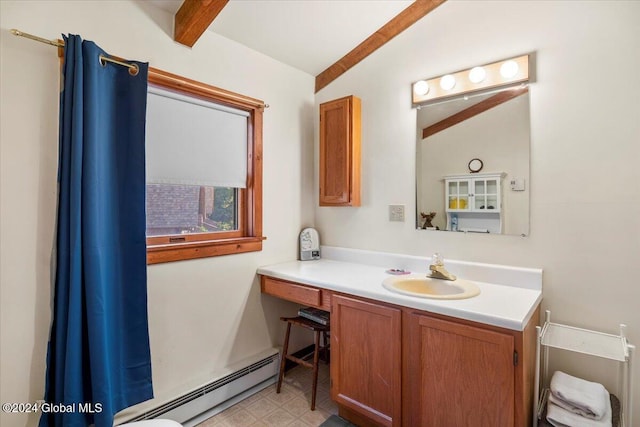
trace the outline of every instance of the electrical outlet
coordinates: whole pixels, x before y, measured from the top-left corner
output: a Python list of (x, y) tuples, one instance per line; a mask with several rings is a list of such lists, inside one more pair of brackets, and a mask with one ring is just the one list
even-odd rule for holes
[(406, 221), (405, 220), (405, 206), (403, 205), (389, 205), (389, 221), (402, 222)]

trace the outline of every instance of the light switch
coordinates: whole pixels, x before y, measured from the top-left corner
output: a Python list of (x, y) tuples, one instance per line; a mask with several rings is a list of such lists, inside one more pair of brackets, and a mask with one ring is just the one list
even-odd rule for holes
[(389, 221), (400, 222), (404, 222), (405, 218), (405, 206), (403, 205), (389, 205)]

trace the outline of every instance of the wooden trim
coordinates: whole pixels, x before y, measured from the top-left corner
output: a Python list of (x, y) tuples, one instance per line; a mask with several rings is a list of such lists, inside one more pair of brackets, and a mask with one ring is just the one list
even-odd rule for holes
[(151, 67), (149, 67), (148, 76), (149, 83), (161, 86), (189, 94), (206, 99), (214, 99), (219, 102), (249, 111), (253, 109), (264, 110), (266, 104), (261, 100), (253, 98), (190, 79)]
[(516, 396), (520, 395), (523, 399), (515, 401), (515, 407), (514, 422), (521, 420), (524, 427), (531, 427), (533, 423), (532, 418), (533, 417), (536, 356), (536, 326), (538, 326), (540, 318), (540, 304), (534, 312), (522, 333), (515, 335), (515, 339), (516, 349), (519, 353), (519, 363), (516, 367), (516, 375), (515, 380)]
[(316, 76), (315, 92), (319, 91), (341, 75), (351, 68), (406, 29), (447, 0), (417, 0), (405, 9), (352, 50), (335, 63)]
[(167, 236), (156, 236), (147, 238), (147, 263), (150, 264), (231, 254), (262, 250), (263, 230), (262, 224), (263, 216), (262, 185), (263, 113), (265, 106), (263, 101), (239, 94), (150, 67), (148, 79), (149, 83), (206, 100), (223, 104), (249, 112), (250, 116), (248, 120), (247, 187), (238, 192), (239, 208), (238, 214), (239, 230), (234, 232), (202, 233), (180, 236), (185, 238), (185, 242), (170, 243)]
[(351, 206), (361, 206), (361, 126), (361, 101), (358, 97), (352, 96), (350, 107), (351, 140), (350, 147), (351, 152), (350, 191), (350, 198)]
[(177, 42), (187, 46), (192, 47), (211, 24), (213, 21), (226, 5), (229, 0), (185, 0), (175, 15), (174, 40)]
[(411, 321), (413, 316), (418, 314), (416, 311), (403, 306), (401, 318), (401, 332), (402, 336), (401, 341), (402, 347), (401, 376), (402, 380), (401, 387), (401, 398), (402, 414), (402, 427), (412, 427), (417, 424), (415, 412), (411, 410), (415, 405), (415, 398), (412, 394), (415, 387), (413, 382), (418, 381), (416, 374), (411, 368), (413, 359), (417, 355), (414, 355), (416, 345), (412, 338), (418, 333), (416, 323)]
[(244, 238), (215, 241), (200, 242), (185, 244), (160, 245), (147, 247), (147, 264), (154, 264), (175, 261), (201, 258), (233, 254), (257, 251), (262, 251), (262, 245), (263, 237), (246, 237)]
[(228, 239), (241, 238), (245, 236), (240, 229), (239, 231), (227, 232), (207, 232), (188, 234), (175, 234), (151, 236), (146, 238), (147, 244), (149, 246), (156, 246), (169, 245), (177, 243), (194, 243)]
[(251, 117), (250, 134), (250, 140), (254, 142), (249, 147), (248, 155), (249, 159), (248, 171), (247, 202), (247, 209), (244, 210), (250, 215), (246, 220), (246, 230), (249, 235), (256, 236), (262, 236), (263, 230), (262, 224), (263, 202), (263, 159), (262, 155), (263, 151), (263, 103), (262, 108), (255, 108)]
[(422, 138), (424, 139), (446, 129), (495, 107), (528, 92), (528, 87), (518, 88), (497, 93), (497, 94), (448, 117), (430, 126), (423, 129), (422, 134)]

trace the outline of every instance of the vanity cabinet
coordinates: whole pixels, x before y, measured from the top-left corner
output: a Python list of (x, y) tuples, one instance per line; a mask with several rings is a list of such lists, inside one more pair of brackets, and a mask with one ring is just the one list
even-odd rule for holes
[(533, 313), (523, 331), (513, 330), (358, 297), (273, 278), (262, 275), (262, 291), (288, 300), (331, 309), (331, 397), (338, 404), (340, 415), (359, 426), (504, 427), (528, 427), (532, 426), (536, 341), (536, 327), (539, 316), (539, 306)]
[(331, 352), (332, 399), (340, 405), (340, 415), (360, 426), (412, 426), (522, 427), (531, 425), (533, 398), (533, 380), (535, 361), (535, 328), (538, 310), (534, 314), (525, 331), (514, 331), (414, 310), (334, 294), (332, 299)]
[(454, 175), (445, 177), (445, 209), (447, 217), (447, 230), (454, 231), (475, 231), (495, 233), (502, 233), (502, 173), (494, 174)]
[(341, 415), (360, 425), (400, 426), (401, 410), (401, 310), (395, 307), (345, 296), (334, 295), (332, 300), (331, 327), (331, 398), (340, 405)]
[(535, 334), (539, 310), (538, 306), (522, 332), (410, 309), (403, 309), (403, 426), (527, 427), (532, 425), (533, 383), (535, 372)]
[(526, 424), (514, 423), (515, 387), (514, 339), (512, 335), (440, 319), (417, 313), (406, 313), (405, 355), (405, 386), (406, 406), (404, 426), (463, 426), (512, 427)]
[(354, 96), (349, 96), (320, 104), (319, 197), (319, 206), (360, 206), (360, 179), (361, 103), (360, 99)]

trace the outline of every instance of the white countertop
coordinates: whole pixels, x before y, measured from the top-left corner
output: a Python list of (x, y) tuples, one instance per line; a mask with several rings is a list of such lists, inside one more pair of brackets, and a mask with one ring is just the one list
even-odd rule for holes
[[(389, 268), (407, 268), (400, 265), (390, 265), (380, 266), (353, 262), (354, 256), (342, 256), (342, 249), (334, 251), (327, 247), (322, 253), (331, 252), (334, 257), (344, 259), (322, 259), (310, 261), (292, 261), (260, 267), (257, 271), (258, 274), (295, 282), (393, 304), (520, 331), (524, 329), (542, 298), (541, 284), (542, 270), (468, 263), (445, 260), (445, 266), (452, 265), (451, 272), (457, 275), (456, 269), (466, 271), (459, 265), (471, 265), (475, 268), (483, 269), (497, 267), (493, 271), (501, 272), (512, 269), (516, 272), (502, 276), (514, 279), (521, 271), (530, 276), (539, 276), (540, 286), (524, 286), (520, 283), (506, 284), (499, 284), (477, 281), (470, 277), (460, 277), (476, 283), (481, 291), (480, 295), (468, 299), (450, 300), (439, 300), (402, 295), (385, 289), (382, 285), (382, 281), (391, 275), (385, 272)], [(429, 258), (425, 258), (424, 271), (426, 276)], [(416, 257), (409, 257), (415, 266)], [(411, 271), (416, 274), (421, 271)]]

